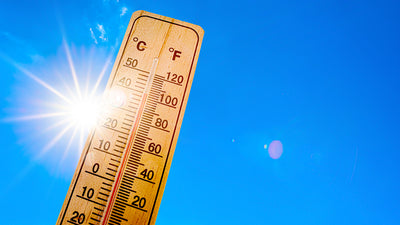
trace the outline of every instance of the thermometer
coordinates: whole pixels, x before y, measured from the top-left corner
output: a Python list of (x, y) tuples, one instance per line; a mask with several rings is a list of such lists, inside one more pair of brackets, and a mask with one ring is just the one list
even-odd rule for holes
[(146, 225), (155, 224), (157, 214), (167, 179), (179, 133), (192, 82), (202, 41), (204, 31), (199, 26), (144, 11), (136, 11), (132, 16), (106, 87), (103, 111), (98, 124), (89, 135), (57, 221), (57, 225), (66, 224), (102, 224), (131, 224)]

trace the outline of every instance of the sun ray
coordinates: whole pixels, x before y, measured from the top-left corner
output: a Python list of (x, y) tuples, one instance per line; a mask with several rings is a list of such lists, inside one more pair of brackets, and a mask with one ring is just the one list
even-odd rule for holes
[[(84, 145), (83, 147), (84, 143), (84, 133), (85, 133), (83, 128), (80, 129), (79, 142), (79, 149), (83, 149)], [(80, 155), (80, 152), (78, 152), (77, 156), (79, 159)]]
[(69, 85), (65, 79), (66, 75), (59, 72), (61, 71), (54, 71), (54, 72), (59, 78), (61, 84), (62, 82), (63, 91), (66, 96), (68, 96), (68, 97), (71, 101), (72, 102), (76, 100), (76, 91), (75, 93), (73, 86), (71, 89), (71, 85)]
[(65, 118), (61, 120), (56, 123), (53, 124), (49, 126), (42, 130), (45, 132), (48, 132), (56, 128), (66, 124), (70, 123), (70, 120), (67, 118)]
[[(67, 119), (63, 119), (49, 126), (45, 125), (41, 127), (42, 128), (36, 130), (36, 132), (30, 134), (20, 138), (20, 142), (22, 143), (27, 142), (29, 143), (36, 142), (41, 138), (45, 136), (50, 133), (56, 133), (54, 130), (59, 127), (61, 127), (64, 125), (68, 124), (69, 120)], [(42, 120), (43, 122), (46, 120)], [(24, 122), (26, 121), (22, 121), (20, 122)]]
[(62, 99), (68, 103), (71, 103), (71, 100), (66, 97), (57, 90), (50, 85), (45, 82), (39, 78), (29, 71), (17, 64), (13, 62), (12, 64), (19, 70), (24, 74), (32, 79), (36, 82)]
[[(27, 67), (0, 53), (0, 59), (2, 59), (14, 67), (19, 75), (24, 78), (29, 77), (27, 80), (39, 91), (32, 90), (29, 92), (17, 92), (19, 96), (23, 101), (17, 103), (24, 105), (20, 109), (16, 107), (17, 113), (0, 118), (0, 121), (22, 123), (20, 132), (27, 132), (20, 139), (22, 143), (36, 143), (41, 145), (31, 146), (33, 161), (39, 160), (40, 161), (54, 156), (58, 159), (55, 168), (59, 167), (60, 172), (64, 172), (62, 167), (72, 156), (73, 160), (78, 160), (84, 146), (86, 138), (89, 132), (97, 123), (97, 119), (102, 116), (101, 110), (107, 110), (105, 101), (99, 101), (101, 98), (100, 90), (103, 85), (103, 80), (109, 68), (113, 55), (108, 52), (101, 54), (94, 49), (92, 52), (84, 51), (84, 55), (77, 55), (74, 49), (68, 43), (64, 38), (61, 48), (61, 54), (55, 55), (60, 58), (50, 58), (45, 68), (37, 68)], [(33, 126), (31, 130), (28, 126)], [(98, 56), (101, 56), (100, 62)], [(25, 125), (23, 123), (30, 123)]]
[(4, 118), (3, 121), (6, 122), (21, 121), (32, 120), (43, 119), (55, 117), (65, 116), (68, 113), (64, 112), (56, 112), (52, 113), (47, 113), (31, 115), (15, 117)]
[(53, 138), (42, 150), (36, 157), (36, 159), (39, 159), (43, 157), (48, 151), (50, 149), (61, 139), (64, 135), (74, 124), (70, 124), (63, 129), (63, 130), (58, 133), (58, 135)]
[(86, 75), (85, 86), (83, 92), (84, 92), (84, 96), (88, 96), (89, 88), (91, 79), (89, 78), (91, 78), (89, 74), (90, 74), (89, 70), (88, 73)]
[(59, 162), (59, 165), (57, 170), (58, 172), (61, 168), (61, 166), (62, 166), (65, 159), (68, 154), (76, 135), (79, 129), (78, 127), (75, 127), (73, 132), (70, 138), (66, 148), (63, 153), (62, 157)]
[(86, 78), (85, 95), (86, 96), (88, 96), (90, 89), (90, 82), (91, 78), (90, 74), (92, 74), (93, 64), (93, 55), (95, 51), (92, 49), (94, 48), (90, 49), (89, 58), (89, 60), (87, 64)]
[(68, 151), (71, 147), (73, 141), (79, 129), (78, 127), (75, 127), (72, 135), (71, 136), (66, 148), (66, 150), (61, 160), (61, 162), (63, 161), (66, 155), (67, 152), (68, 154)]
[(67, 58), (68, 62), (71, 72), (76, 90), (79, 97), (80, 99), (82, 96), (81, 91), (78, 80), (76, 72), (70, 51), (70, 50), (65, 40), (64, 39), (64, 43), (63, 43)]
[(107, 71), (109, 65), (112, 57), (112, 55), (111, 55), (107, 58), (106, 62), (103, 67), (102, 70), (99, 75), (93, 88), (92, 87), (92, 91), (90, 95), (90, 96), (94, 96), (95, 92), (96, 94), (97, 89), (99, 86), (104, 76), (106, 71)]

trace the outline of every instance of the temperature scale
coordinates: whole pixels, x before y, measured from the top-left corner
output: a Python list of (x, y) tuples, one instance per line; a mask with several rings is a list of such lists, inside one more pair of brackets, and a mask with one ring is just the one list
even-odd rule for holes
[(199, 26), (143, 11), (136, 11), (132, 16), (121, 46), (105, 91), (105, 109), (98, 124), (89, 135), (56, 224), (91, 224), (131, 224), (146, 225), (155, 224), (156, 219), (178, 137), (194, 74), (204, 31)]

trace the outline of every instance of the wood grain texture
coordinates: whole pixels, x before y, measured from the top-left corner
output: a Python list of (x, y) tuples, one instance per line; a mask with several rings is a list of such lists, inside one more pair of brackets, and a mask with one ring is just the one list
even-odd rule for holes
[(195, 70), (204, 31), (199, 26), (144, 11), (137, 11), (132, 16), (110, 76), (104, 95), (104, 109), (98, 124), (90, 134), (86, 143), (56, 224), (155, 224), (156, 219), (175, 149)]

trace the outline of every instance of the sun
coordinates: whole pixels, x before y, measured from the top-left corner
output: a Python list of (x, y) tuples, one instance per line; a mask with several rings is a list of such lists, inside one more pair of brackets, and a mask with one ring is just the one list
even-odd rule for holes
[[(104, 78), (106, 73), (110, 72), (110, 62), (114, 52), (108, 52), (103, 50), (102, 54), (97, 53), (98, 49), (78, 49), (70, 46), (64, 41), (59, 55), (48, 60), (47, 64), (38, 69), (28, 69), (10, 59), (7, 59), (19, 72), (30, 80), (29, 86), (35, 86), (34, 90), (30, 87), (24, 87), (24, 83), (19, 84), (22, 88), (28, 90), (25, 95), (18, 97), (24, 101), (15, 104), (15, 108), (25, 108), (2, 120), (4, 121), (22, 124), (24, 128), (30, 126), (29, 121), (39, 121), (35, 124), (40, 124), (40, 128), (37, 132), (46, 132), (40, 140), (43, 143), (34, 143), (42, 145), (41, 149), (35, 149), (36, 158), (41, 158), (52, 151), (57, 152), (59, 164), (71, 153), (71, 149), (74, 149), (75, 155), (79, 157), (88, 134), (92, 130), (98, 125), (102, 115), (110, 108), (120, 104), (126, 100), (126, 96), (111, 92), (104, 96), (102, 92), (105, 85)], [(38, 102), (42, 104), (34, 105)]]
[(100, 115), (101, 110), (99, 101), (95, 98), (84, 98), (73, 102), (69, 105), (66, 108), (67, 112), (66, 114), (70, 123), (75, 124), (74, 126), (84, 130), (90, 130), (95, 126)]

